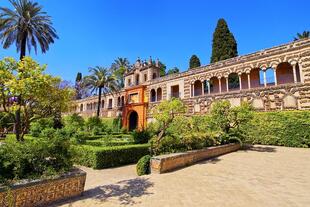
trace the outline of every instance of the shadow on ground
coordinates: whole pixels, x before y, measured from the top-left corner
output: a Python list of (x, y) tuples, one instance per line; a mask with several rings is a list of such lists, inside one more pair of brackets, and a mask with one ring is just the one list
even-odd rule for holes
[(104, 202), (111, 198), (119, 201), (119, 205), (123, 205), (125, 206), (138, 204), (132, 199), (134, 198), (152, 194), (146, 191), (151, 187), (155, 185), (149, 181), (149, 178), (136, 178), (134, 179), (126, 180), (118, 182), (114, 184), (107, 185), (95, 187), (95, 188), (84, 191), (83, 196), (77, 197), (76, 198), (59, 202), (51, 206), (56, 206), (68, 204), (71, 206), (70, 204), (76, 201), (82, 201), (88, 199), (92, 199), (97, 200), (100, 202)]
[(243, 151), (249, 151), (264, 152), (276, 152), (276, 148), (275, 147), (265, 146), (260, 146), (254, 145), (256, 146), (250, 145), (246, 146), (243, 149)]

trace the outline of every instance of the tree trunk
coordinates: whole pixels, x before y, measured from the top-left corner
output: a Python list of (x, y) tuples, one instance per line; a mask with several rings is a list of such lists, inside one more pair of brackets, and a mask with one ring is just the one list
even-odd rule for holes
[[(21, 125), (21, 103), (22, 105), (21, 95), (20, 95), (16, 98), (18, 98), (17, 102), (18, 108), (15, 113), (16, 120), (15, 125), (15, 133), (17, 141), (20, 141)], [(24, 36), (21, 43), (20, 60), (22, 60), (26, 54), (26, 48), (27, 34), (22, 35)]]
[(99, 89), (98, 101), (97, 108), (97, 117), (99, 117), (100, 113), (101, 103), (102, 89), (100, 86)]

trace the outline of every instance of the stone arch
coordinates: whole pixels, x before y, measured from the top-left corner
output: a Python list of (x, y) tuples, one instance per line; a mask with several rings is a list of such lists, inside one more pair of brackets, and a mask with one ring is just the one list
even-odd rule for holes
[(250, 72), (250, 82), (251, 88), (256, 88), (264, 86), (262, 85), (260, 79), (261, 81), (261, 71), (263, 71), (259, 68), (253, 68)]
[(235, 73), (230, 73), (228, 76), (228, 84), (229, 90), (239, 90), (240, 88), (239, 76), (238, 74), (234, 72)]
[(277, 76), (277, 80), (278, 84), (281, 84), (294, 83), (294, 81), (293, 68), (291, 64), (287, 62), (283, 62), (278, 65), (276, 70)]
[(156, 102), (156, 93), (155, 89), (151, 89), (150, 94), (150, 101), (152, 102)]
[(214, 76), (210, 78), (210, 93), (219, 93), (219, 81), (217, 77)]
[(138, 123), (139, 117), (137, 112), (133, 110), (134, 111), (131, 111), (128, 115), (127, 121), (128, 125), (128, 130), (131, 131), (138, 129)]
[(196, 80), (193, 85), (193, 96), (201, 96), (203, 94), (202, 83), (200, 80)]
[(161, 101), (162, 99), (162, 88), (159, 87), (157, 90), (157, 95), (156, 98), (157, 96), (157, 101)]

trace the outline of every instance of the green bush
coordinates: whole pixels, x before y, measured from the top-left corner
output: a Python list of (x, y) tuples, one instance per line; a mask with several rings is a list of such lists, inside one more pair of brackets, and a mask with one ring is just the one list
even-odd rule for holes
[(143, 144), (148, 142), (151, 137), (150, 138), (150, 133), (146, 130), (139, 131), (135, 130), (131, 133), (131, 134), (133, 138), (135, 143), (138, 144)]
[(102, 131), (101, 127), (96, 126), (94, 127), (93, 127), (92, 131), (92, 135), (96, 135), (94, 136), (99, 135), (103, 132)]
[(0, 112), (0, 128), (8, 128), (13, 127), (14, 121), (14, 117), (13, 119), (12, 115), (9, 114), (4, 112)]
[(41, 133), (44, 129), (53, 128), (54, 124), (54, 122), (52, 118), (43, 118), (36, 120), (37, 121), (31, 123), (30, 126), (30, 134), (34, 137), (38, 137), (42, 134)]
[(70, 140), (66, 137), (60, 136), (56, 136), (49, 138), (39, 138), (26, 141), (22, 143), (11, 140), (0, 146), (0, 182), (11, 180), (28, 179), (34, 179), (57, 174), (70, 170), (73, 164), (72, 159), (74, 154), (71, 148), (71, 144)]
[(192, 133), (183, 134), (175, 136), (169, 135), (165, 135), (160, 142), (156, 144), (157, 140), (157, 137), (153, 137), (150, 142), (151, 144), (152, 154), (156, 155), (161, 154), (171, 153), (182, 152), (190, 150), (201, 149), (204, 147), (208, 147), (221, 144), (219, 134), (210, 132), (190, 132)]
[(98, 132), (98, 135), (102, 130), (101, 131), (102, 127), (102, 122), (100, 118), (96, 116), (94, 117), (92, 117), (88, 118), (85, 124), (86, 127), (88, 131), (93, 131), (93, 130), (95, 127)]
[(255, 113), (253, 119), (249, 122), (241, 127), (243, 134), (245, 134), (243, 141), (248, 143), (255, 144), (276, 145), (280, 146), (295, 147), (310, 147), (310, 111), (283, 111), (279, 112), (267, 112)]
[(76, 113), (73, 113), (75, 114), (69, 115), (64, 117), (64, 126), (66, 127), (70, 127), (76, 130), (80, 129), (81, 131), (84, 128), (85, 122), (83, 118), (83, 117)]
[(56, 131), (54, 128), (46, 128), (42, 130), (40, 134), (40, 137), (44, 137), (51, 138), (53, 137)]
[(137, 175), (140, 176), (150, 174), (150, 163), (151, 157), (150, 155), (146, 155), (141, 158), (140, 159), (137, 164), (136, 167)]
[(123, 146), (105, 147), (97, 147), (84, 145), (80, 146), (75, 146), (77, 154), (75, 161), (75, 163), (81, 165), (94, 168), (95, 169), (99, 169), (135, 163), (143, 156), (149, 154), (149, 144), (144, 144), (142, 145), (127, 145)]

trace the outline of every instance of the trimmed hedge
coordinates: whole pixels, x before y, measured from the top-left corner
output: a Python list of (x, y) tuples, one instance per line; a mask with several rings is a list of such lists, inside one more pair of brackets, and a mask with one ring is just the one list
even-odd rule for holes
[(135, 144), (134, 142), (125, 140), (114, 140), (108, 141), (100, 139), (98, 140), (87, 140), (85, 144), (85, 145), (96, 146), (117, 146), (130, 145)]
[(138, 145), (128, 145), (122, 146), (104, 147), (86, 146), (88, 145), (75, 146), (76, 151), (77, 155), (74, 163), (81, 165), (94, 168), (95, 169), (101, 169), (111, 167), (119, 166), (128, 164), (135, 163), (142, 157), (149, 154), (149, 149), (150, 145), (148, 144)]
[(253, 119), (248, 123), (241, 128), (245, 136), (244, 141), (250, 143), (255, 144), (274, 145), (292, 147), (310, 147), (310, 111), (282, 111), (278, 112), (265, 112), (255, 113)]

